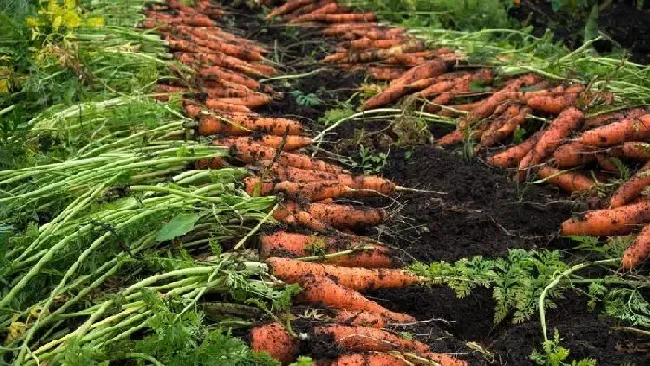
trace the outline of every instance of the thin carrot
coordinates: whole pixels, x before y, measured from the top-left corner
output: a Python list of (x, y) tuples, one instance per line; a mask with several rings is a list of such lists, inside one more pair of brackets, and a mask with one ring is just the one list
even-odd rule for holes
[(213, 66), (199, 70), (199, 75), (206, 78), (215, 78), (220, 79), (241, 85), (245, 86), (252, 90), (256, 90), (260, 88), (260, 84), (253, 79), (246, 76), (229, 71), (221, 67), (217, 66)]
[(510, 135), (525, 121), (526, 117), (530, 111), (530, 109), (525, 107), (523, 108), (520, 106), (515, 104), (508, 107), (506, 111), (491, 124), (489, 129), (482, 134), (480, 142), (482, 147), (487, 147), (492, 146), (503, 140)]
[(565, 110), (555, 119), (551, 123), (543, 132), (536, 144), (520, 162), (519, 169), (521, 171), (525, 170), (541, 162), (547, 157), (552, 154), (554, 150), (562, 144), (563, 140), (569, 136), (579, 125), (584, 115), (581, 111), (575, 108), (570, 108)]
[(547, 166), (541, 166), (537, 172), (538, 176), (543, 179), (548, 183), (556, 185), (565, 191), (572, 192), (589, 191), (594, 187), (595, 183), (593, 180), (582, 174), (575, 172), (567, 171), (563, 171)]
[(250, 330), (249, 336), (251, 349), (256, 352), (267, 352), (270, 356), (286, 365), (294, 361), (297, 357), (299, 350), (298, 348), (299, 344), (298, 340), (292, 337), (286, 330), (284, 326), (279, 323), (270, 323), (264, 325), (258, 326)]
[(363, 311), (377, 314), (388, 320), (398, 323), (410, 323), (415, 321), (415, 318), (407, 314), (396, 313), (387, 309), (375, 302), (368, 299), (356, 291), (339, 285), (330, 278), (310, 275), (306, 275), (299, 280), (303, 291), (298, 295), (297, 300), (304, 303), (319, 304), (324, 305), (335, 310), (346, 311)]
[(223, 144), (229, 146), (251, 143), (258, 143), (271, 148), (276, 149), (282, 148), (283, 151), (292, 151), (311, 145), (311, 139), (307, 137), (291, 135), (286, 136), (262, 135), (257, 134), (247, 137), (233, 137), (217, 139), (213, 141), (213, 145)]
[(393, 47), (400, 44), (401, 40), (397, 39), (385, 39), (375, 40), (367, 38), (357, 40), (353, 40), (348, 42), (344, 42), (340, 44), (341, 47), (351, 49), (357, 50), (364, 49), (384, 49)]
[(331, 362), (328, 366), (408, 366), (413, 364), (397, 357), (381, 353), (355, 353), (353, 354), (348, 354), (340, 356), (335, 360)]
[(310, 12), (296, 17), (289, 20), (289, 23), (303, 23), (318, 20), (317, 17), (322, 14), (333, 14), (339, 11), (340, 9), (339, 5), (334, 2), (328, 2), (330, 3), (323, 4), (323, 6)]
[[(260, 237), (261, 248), (260, 250), (263, 257), (277, 256), (286, 257), (303, 257), (324, 254), (329, 254), (344, 251), (353, 251), (348, 255), (329, 258), (324, 260), (325, 263), (335, 264), (347, 267), (382, 268), (390, 268), (394, 266), (394, 261), (390, 249), (378, 243), (362, 237), (341, 234), (334, 236), (311, 236), (280, 231), (270, 235)], [(359, 248), (375, 248), (371, 250), (359, 250)]]
[(348, 13), (346, 14), (316, 14), (303, 19), (309, 19), (304, 21), (320, 22), (335, 23), (363, 22), (373, 22), (377, 20), (375, 13)]
[(252, 111), (249, 108), (243, 105), (232, 104), (227, 102), (224, 102), (219, 99), (214, 99), (210, 98), (205, 101), (205, 105), (211, 110), (222, 111), (226, 112), (249, 113)]
[(612, 196), (610, 200), (610, 207), (615, 208), (623, 206), (639, 196), (642, 192), (650, 183), (650, 162), (646, 162), (629, 180), (620, 185), (616, 191)]
[(317, 335), (333, 337), (334, 342), (339, 346), (351, 352), (384, 352), (396, 350), (425, 353), (429, 351), (429, 347), (423, 343), (416, 340), (408, 340), (383, 330), (367, 327), (351, 327), (347, 326), (333, 325), (334, 326), (315, 327), (313, 332)]
[(650, 256), (650, 225), (646, 225), (639, 234), (631, 245), (624, 251), (621, 264), (623, 269), (630, 270), (635, 268), (644, 260)]
[(283, 15), (291, 12), (303, 6), (310, 4), (314, 0), (290, 0), (286, 2), (286, 3), (272, 11), (266, 16), (266, 20), (271, 19), (277, 16)]
[(491, 165), (498, 166), (504, 168), (517, 166), (520, 160), (531, 150), (538, 140), (541, 135), (541, 131), (538, 131), (521, 143), (510, 148), (489, 158), (488, 161)]
[(272, 269), (274, 275), (284, 281), (291, 283), (298, 283), (302, 276), (310, 274), (316, 276), (322, 276), (335, 278), (340, 285), (358, 291), (363, 291), (371, 289), (388, 288), (401, 288), (420, 283), (422, 282), (421, 278), (402, 270), (392, 269), (370, 269), (355, 267), (342, 267), (324, 264), (298, 261), (294, 259), (274, 257), (270, 257), (266, 261)]
[(562, 234), (567, 235), (609, 236), (616, 235), (623, 235), (628, 234), (634, 230), (638, 225), (650, 222), (650, 202), (646, 201), (641, 201), (631, 204), (611, 209), (589, 211), (576, 217), (569, 219), (562, 224)]
[(370, 327), (380, 329), (384, 328), (386, 325), (386, 319), (380, 314), (375, 312), (365, 311), (352, 311), (344, 310), (339, 312), (331, 321), (337, 324), (351, 326), (355, 326)]
[[(291, 135), (300, 135), (303, 131), (301, 124), (297, 121), (284, 118), (278, 118), (258, 117), (251, 115), (225, 114), (220, 118), (202, 119), (199, 124), (199, 135), (206, 136), (219, 133), (231, 134), (237, 134), (233, 131), (242, 130), (258, 131), (278, 136)], [(243, 129), (237, 127), (239, 126), (243, 127)]]
[(650, 114), (646, 114), (638, 118), (628, 118), (600, 127), (590, 130), (584, 132), (577, 140), (587, 145), (600, 146), (610, 146), (622, 143), (626, 141), (638, 141), (650, 137)]

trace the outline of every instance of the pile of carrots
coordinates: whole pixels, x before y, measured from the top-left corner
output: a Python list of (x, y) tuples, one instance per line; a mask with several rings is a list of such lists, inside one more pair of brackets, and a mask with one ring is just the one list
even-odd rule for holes
[[(335, 0), (290, 0), (270, 12), (269, 19), (278, 17), (285, 22), (319, 28), (322, 35), (338, 41), (335, 52), (325, 57), (323, 62), (333, 63), (342, 68), (366, 70), (375, 79), (388, 81), (388, 85), (362, 105), (364, 110), (380, 108), (409, 96), (419, 102), (423, 111), (458, 118), (456, 130), (438, 139), (435, 144), (443, 146), (459, 143), (471, 143), (475, 153), (488, 152), (488, 164), (513, 170), (515, 179), (520, 182), (538, 179), (567, 191), (592, 196), (603, 193), (603, 188), (619, 185), (601, 210), (592, 211), (563, 223), (562, 232), (567, 235), (607, 236), (628, 234), (645, 225), (635, 242), (625, 253), (622, 265), (625, 269), (635, 268), (650, 255), (650, 208), (642, 191), (650, 185), (650, 143), (645, 142), (650, 136), (650, 111), (638, 108), (588, 115), (584, 112), (594, 106), (613, 104), (614, 97), (612, 93), (590, 90), (587, 85), (562, 83), (548, 80), (536, 74), (527, 74), (511, 77), (499, 77), (489, 68), (469, 67), (463, 54), (447, 48), (435, 48), (408, 34), (405, 29), (381, 26), (372, 13), (354, 13), (351, 9), (337, 4)], [(620, 164), (631, 161), (633, 165), (639, 160), (645, 162), (628, 181), (620, 183)], [(529, 134), (524, 140), (511, 146), (507, 144), (524, 130)]]
[[(341, 356), (335, 359), (313, 354), (316, 365), (431, 365), (460, 366), (467, 363), (446, 355), (434, 353), (423, 343), (405, 339), (385, 329), (391, 323), (410, 323), (416, 320), (410, 315), (393, 312), (360, 294), (370, 289), (403, 287), (424, 282), (421, 278), (396, 268), (398, 264), (390, 248), (380, 243), (352, 234), (352, 230), (381, 224), (389, 216), (385, 210), (335, 203), (336, 198), (361, 197), (374, 194), (389, 195), (398, 188), (393, 182), (377, 176), (353, 175), (336, 165), (299, 152), (312, 143), (300, 122), (292, 119), (264, 117), (251, 110), (283, 96), (258, 80), (278, 73), (263, 57), (267, 52), (263, 47), (223, 29), (217, 22), (227, 11), (205, 0), (197, 1), (195, 8), (185, 5), (179, 0), (169, 0), (167, 5), (156, 5), (150, 8), (143, 26), (162, 33), (177, 59), (195, 72), (192, 81), (158, 84), (159, 98), (166, 101), (172, 94), (181, 94), (186, 115), (195, 120), (194, 126), (199, 136), (213, 137), (212, 144), (230, 147), (229, 157), (198, 162), (198, 168), (217, 168), (232, 164), (245, 165), (253, 173), (242, 182), (248, 195), (277, 195), (283, 198), (282, 204), (273, 213), (274, 218), (292, 228), (312, 230), (315, 234), (307, 235), (282, 230), (260, 237), (260, 252), (275, 277), (289, 284), (300, 284), (303, 290), (297, 299), (303, 303), (326, 308), (335, 314), (327, 322), (310, 330), (308, 337), (297, 338), (280, 323), (265, 324), (250, 330), (250, 340), (253, 350), (267, 352), (285, 364), (294, 362), (307, 343), (321, 342), (325, 339), (340, 350)], [(320, 20), (334, 22), (336, 18), (325, 10), (294, 18), (295, 22)], [(367, 21), (371, 15), (339, 14), (350, 21)], [(328, 0), (329, 9), (344, 10)]]

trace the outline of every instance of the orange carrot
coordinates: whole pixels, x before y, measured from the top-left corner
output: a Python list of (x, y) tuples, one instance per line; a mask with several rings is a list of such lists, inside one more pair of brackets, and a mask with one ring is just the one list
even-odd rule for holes
[(562, 234), (567, 235), (609, 236), (616, 235), (623, 235), (628, 234), (634, 230), (638, 225), (650, 222), (650, 202), (646, 201), (642, 201), (636, 203), (611, 209), (589, 211), (576, 217), (569, 219), (562, 224)]
[(234, 137), (217, 139), (213, 141), (213, 145), (223, 144), (229, 146), (250, 143), (258, 143), (274, 149), (279, 149), (281, 146), (283, 151), (292, 151), (311, 145), (311, 139), (307, 137), (291, 135), (285, 137), (269, 135), (253, 135), (249, 137)]
[(292, 337), (286, 330), (284, 326), (279, 323), (269, 323), (251, 329), (249, 335), (251, 349), (255, 352), (266, 352), (273, 358), (278, 360), (285, 365), (296, 360), (299, 350), (299, 344), (298, 340)]
[(212, 66), (199, 70), (199, 75), (206, 78), (215, 78), (220, 79), (241, 85), (245, 86), (253, 90), (257, 90), (260, 86), (259, 82), (256, 81), (248, 77), (227, 70), (221, 67), (217, 66)]
[(355, 353), (353, 354), (348, 354), (340, 356), (335, 360), (328, 364), (328, 366), (404, 366), (413, 365), (397, 357), (381, 353)]
[(513, 133), (517, 128), (520, 125), (525, 121), (526, 117), (531, 110), (527, 108), (521, 108), (521, 106), (515, 104), (508, 107), (506, 111), (501, 115), (497, 117), (488, 130), (483, 133), (480, 140), (481, 146), (486, 147), (492, 146), (501, 141)]
[(332, 320), (336, 324), (359, 327), (370, 327), (380, 329), (384, 328), (386, 325), (386, 320), (381, 314), (373, 312), (367, 311), (352, 311), (344, 310), (339, 312)]
[(637, 118), (628, 118), (600, 127), (584, 132), (577, 140), (587, 145), (598, 146), (609, 146), (619, 144), (628, 141), (641, 140), (650, 136), (650, 113)]
[(605, 171), (615, 173), (620, 173), (620, 169), (619, 168), (614, 161), (613, 158), (608, 156), (603, 153), (596, 153), (595, 156), (597, 162), (600, 168)]
[(313, 1), (312, 3), (302, 6), (287, 14), (283, 18), (283, 20), (291, 22), (290, 21), (302, 15), (310, 13), (321, 8), (330, 3), (334, 3), (334, 0), (321, 0), (317, 2)]
[[(390, 249), (378, 243), (362, 237), (341, 234), (334, 236), (310, 236), (279, 231), (273, 234), (261, 237), (261, 256), (266, 257), (272, 256), (293, 257), (303, 257), (324, 254), (329, 254), (349, 250), (353, 250), (350, 255), (328, 258), (323, 262), (348, 267), (381, 268), (388, 268), (393, 267), (394, 263)], [(359, 248), (374, 248), (374, 250), (362, 250), (354, 251)]]
[(571, 142), (559, 146), (554, 152), (552, 156), (553, 165), (558, 168), (571, 168), (590, 163), (596, 160), (593, 147), (587, 146), (579, 142)]
[(276, 158), (276, 163), (302, 169), (308, 169), (322, 171), (332, 173), (342, 173), (343, 169), (334, 165), (326, 163), (320, 160), (314, 159), (304, 155), (282, 152), (278, 153), (275, 149), (256, 143), (240, 141), (234, 141), (230, 146), (234, 157), (247, 164), (258, 163), (261, 161), (272, 161)]
[(402, 67), (382, 66), (369, 66), (367, 69), (368, 73), (376, 80), (393, 80), (398, 78), (402, 75), (404, 71)]
[(340, 285), (354, 290), (361, 291), (372, 289), (387, 288), (401, 288), (416, 284), (421, 283), (421, 278), (402, 270), (392, 269), (370, 269), (355, 267), (339, 267), (334, 265), (306, 262), (301, 262), (294, 259), (285, 258), (271, 257), (265, 261), (271, 266), (274, 275), (285, 282), (294, 283), (298, 283), (302, 276), (310, 274), (316, 276), (323, 276), (335, 278)]
[(277, 16), (283, 15), (292, 12), (300, 7), (310, 4), (314, 0), (290, 0), (286, 2), (286, 3), (272, 11), (266, 16), (266, 20), (271, 19)]
[(246, 115), (226, 114), (219, 118), (208, 116), (200, 120), (198, 128), (199, 135), (203, 136), (207, 136), (219, 133), (231, 135), (249, 134), (247, 130), (264, 132), (278, 136), (291, 135), (299, 135), (302, 131), (302, 127), (299, 122), (293, 120), (282, 118), (272, 118), (256, 117), (252, 115)]
[(531, 150), (538, 140), (541, 135), (541, 131), (538, 131), (525, 140), (525, 141), (489, 158), (488, 161), (491, 165), (498, 166), (504, 168), (513, 167), (518, 165), (519, 161)]
[(552, 153), (558, 147), (562, 144), (563, 140), (569, 136), (571, 132), (577, 128), (584, 115), (581, 111), (575, 108), (569, 108), (564, 111), (555, 119), (551, 123), (543, 132), (536, 144), (520, 162), (519, 167), (520, 171), (525, 170), (541, 162)]
[(636, 174), (627, 181), (620, 185), (616, 191), (612, 196), (610, 200), (610, 207), (615, 208), (623, 206), (639, 196), (642, 192), (650, 183), (650, 161), (643, 165)]
[(364, 311), (377, 314), (388, 320), (398, 323), (410, 323), (415, 321), (415, 318), (407, 314), (395, 313), (368, 299), (356, 291), (342, 286), (333, 281), (331, 278), (306, 275), (299, 280), (303, 291), (298, 295), (297, 300), (304, 303), (319, 304), (324, 305), (335, 310), (348, 311)]
[(400, 44), (401, 40), (397, 39), (381, 39), (375, 40), (367, 38), (363, 38), (365, 39), (353, 40), (348, 42), (344, 42), (340, 44), (341, 47), (346, 48), (357, 50), (364, 49), (384, 49), (393, 47)]
[(539, 177), (543, 179), (548, 183), (556, 185), (562, 189), (569, 192), (589, 191), (594, 187), (595, 183), (593, 180), (582, 174), (565, 170), (564, 172), (554, 168), (546, 166), (541, 166), (537, 173)]
[(623, 269), (630, 270), (635, 268), (650, 255), (650, 225), (646, 225), (639, 234), (633, 243), (624, 251), (621, 264)]
[(650, 159), (650, 143), (636, 142), (624, 142), (622, 145), (622, 156), (629, 158), (646, 159)]
[(315, 14), (309, 17), (308, 21), (320, 22), (335, 23), (364, 22), (373, 22), (377, 20), (376, 15), (372, 13), (349, 13), (347, 14)]
[(382, 209), (370, 208), (358, 208), (353, 206), (321, 203), (310, 203), (308, 211), (317, 220), (328, 223), (335, 227), (345, 227), (350, 228), (366, 226), (374, 226), (379, 224), (385, 220), (388, 215), (386, 211)]
[(221, 101), (220, 99), (212, 99), (210, 98), (205, 101), (205, 105), (211, 110), (230, 112), (245, 113), (250, 113), (251, 111), (247, 106), (241, 105), (233, 104)]
[(423, 356), (440, 364), (440, 366), (468, 366), (467, 362), (463, 360), (459, 360), (453, 357), (446, 354), (438, 353), (427, 352), (422, 354)]
[(272, 177), (282, 180), (293, 182), (300, 182), (305, 183), (323, 181), (336, 181), (341, 184), (355, 189), (372, 190), (387, 195), (393, 193), (396, 187), (394, 183), (386, 179), (376, 176), (365, 176), (367, 175), (354, 176), (347, 174), (332, 174), (319, 171), (312, 171), (290, 167), (280, 166), (276, 164), (270, 170)]
[(334, 342), (339, 346), (351, 352), (384, 352), (396, 350), (405, 351), (413, 351), (423, 353), (429, 352), (429, 347), (423, 343), (416, 340), (408, 340), (383, 330), (367, 327), (351, 327), (347, 326), (333, 325), (334, 326), (315, 327), (313, 332), (317, 335), (333, 337)]
[(255, 93), (256, 94), (251, 94), (241, 97), (217, 98), (209, 98), (212, 99), (217, 100), (222, 103), (245, 106), (246, 107), (257, 107), (262, 106), (268, 104), (272, 101), (271, 97), (265, 94)]
[(321, 7), (310, 12), (296, 17), (290, 20), (289, 19), (289, 23), (302, 23), (309, 22), (317, 20), (318, 16), (324, 14), (332, 14), (337, 13), (340, 9), (339, 5), (334, 2), (330, 2), (325, 4)]
[(622, 111), (610, 112), (593, 116), (585, 119), (585, 123), (583, 125), (583, 130), (587, 130), (603, 126), (612, 122), (620, 120), (626, 118), (638, 118), (647, 113), (647, 111), (641, 108), (634, 108), (626, 111)]

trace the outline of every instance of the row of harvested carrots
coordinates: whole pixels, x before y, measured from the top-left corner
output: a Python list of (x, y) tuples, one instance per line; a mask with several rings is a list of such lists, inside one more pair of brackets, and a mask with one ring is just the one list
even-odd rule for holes
[[(320, 28), (323, 35), (339, 41), (336, 52), (324, 58), (324, 62), (336, 63), (342, 68), (367, 70), (375, 79), (391, 81), (381, 92), (365, 101), (363, 110), (375, 109), (397, 101), (406, 96), (419, 100), (424, 111), (458, 118), (457, 129), (435, 142), (440, 146), (470, 141), (477, 152), (503, 144), (525, 125), (531, 131), (530, 122), (544, 118), (549, 121), (522, 142), (491, 155), (487, 161), (494, 166), (514, 168), (516, 179), (521, 182), (537, 177), (566, 191), (593, 195), (602, 192), (602, 187), (618, 184), (621, 159), (650, 160), (650, 145), (644, 141), (650, 137), (650, 112), (640, 107), (585, 117), (583, 110), (598, 104), (613, 104), (614, 96), (610, 93), (589, 90), (585, 84), (555, 84), (533, 73), (499, 80), (491, 69), (464, 67), (462, 54), (446, 48), (432, 48), (406, 33), (404, 29), (380, 26), (372, 14), (362, 13), (338, 18), (341, 13), (351, 12), (348, 8), (337, 6), (334, 0), (312, 1), (290, 0), (270, 13), (269, 17), (281, 16), (283, 21)], [(627, 181), (621, 183), (609, 199), (608, 209), (590, 212), (585, 215), (569, 220), (563, 225), (562, 232), (567, 235), (587, 235), (600, 236), (628, 234), (650, 222), (650, 208), (641, 194), (650, 184), (650, 162), (647, 162)], [(650, 255), (650, 224), (643, 229), (635, 242), (625, 253), (622, 267), (629, 269), (636, 267)], [(589, 173), (575, 171), (590, 167), (596, 168)], [(346, 20), (355, 17), (364, 18), (364, 22)]]
[[(282, 194), (285, 200), (273, 215), (279, 222), (311, 229), (321, 235), (305, 235), (281, 231), (261, 237), (260, 252), (275, 277), (287, 283), (300, 284), (303, 289), (297, 301), (335, 311), (335, 315), (321, 325), (308, 331), (309, 337), (299, 337), (283, 325), (276, 323), (265, 324), (250, 330), (251, 347), (257, 351), (266, 351), (284, 364), (291, 363), (312, 344), (326, 342), (341, 352), (337, 359), (311, 352), (315, 365), (431, 365), (458, 366), (467, 364), (446, 355), (434, 353), (425, 344), (399, 336), (385, 329), (389, 323), (407, 323), (416, 321), (412, 316), (393, 312), (363, 296), (361, 292), (374, 288), (393, 288), (422, 283), (422, 279), (394, 267), (398, 264), (389, 248), (377, 242), (347, 233), (351, 229), (379, 224), (389, 216), (383, 209), (358, 207), (333, 203), (334, 199), (341, 197), (357, 197), (372, 194), (391, 194), (397, 187), (388, 180), (373, 176), (354, 176), (338, 166), (297, 151), (312, 144), (300, 122), (291, 119), (266, 117), (255, 114), (251, 110), (283, 96), (259, 82), (259, 78), (274, 75), (277, 71), (265, 62), (263, 47), (221, 29), (213, 18), (226, 14), (225, 9), (200, 0), (197, 7), (188, 7), (176, 0), (170, 0), (167, 7), (157, 6), (151, 9), (145, 25), (162, 33), (179, 61), (196, 71), (196, 77), (190, 82), (158, 85), (159, 99), (166, 100), (173, 94), (181, 94), (186, 114), (195, 120), (195, 126), (199, 136), (216, 136), (212, 144), (230, 147), (230, 157), (198, 162), (198, 168), (218, 168), (230, 164), (246, 165), (254, 174), (244, 180), (244, 187), (250, 195)], [(303, 258), (322, 263), (300, 261), (295, 258)]]

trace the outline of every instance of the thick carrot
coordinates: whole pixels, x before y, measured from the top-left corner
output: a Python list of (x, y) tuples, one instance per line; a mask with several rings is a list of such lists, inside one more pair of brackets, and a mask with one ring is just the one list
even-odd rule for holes
[(440, 364), (440, 366), (469, 366), (468, 362), (463, 360), (459, 360), (451, 356), (446, 354), (438, 353), (427, 352), (422, 354), (423, 356)]
[(638, 142), (623, 142), (621, 152), (622, 156), (629, 158), (646, 159), (650, 159), (650, 143)]
[(231, 146), (239, 144), (254, 143), (258, 143), (271, 148), (276, 149), (282, 148), (283, 151), (292, 151), (311, 145), (311, 139), (307, 137), (291, 135), (286, 136), (260, 135), (255, 134), (249, 137), (232, 137), (213, 140), (213, 145), (223, 144), (227, 146)]
[(363, 105), (364, 110), (374, 109), (390, 103), (398, 99), (411, 90), (409, 87), (414, 81), (433, 78), (442, 74), (447, 70), (446, 64), (440, 60), (433, 60), (420, 66), (418, 66), (408, 71), (398, 79), (394, 80), (387, 89), (367, 100)]
[(541, 131), (539, 131), (534, 134), (518, 145), (516, 145), (500, 153), (494, 155), (487, 160), (492, 165), (504, 168), (517, 166), (519, 162), (535, 145), (541, 135)]
[(256, 90), (260, 88), (260, 84), (253, 79), (243, 75), (229, 71), (221, 67), (217, 66), (213, 66), (199, 70), (199, 75), (206, 78), (214, 78), (223, 80), (231, 82), (237, 84), (245, 86), (252, 90)]
[(210, 98), (205, 101), (205, 105), (211, 110), (222, 111), (226, 112), (249, 113), (252, 111), (249, 108), (243, 105), (232, 104), (230, 103), (224, 102), (219, 99), (212, 99)]
[(342, 325), (351, 326), (355, 326), (370, 327), (380, 329), (384, 328), (386, 325), (386, 319), (380, 314), (375, 312), (365, 311), (352, 311), (344, 310), (339, 312), (332, 320), (332, 322)]
[(623, 269), (628, 270), (634, 269), (644, 260), (650, 256), (650, 225), (646, 225), (639, 234), (633, 243), (624, 251), (621, 264)]
[(384, 330), (367, 327), (351, 327), (347, 326), (333, 325), (334, 326), (315, 327), (313, 332), (317, 335), (333, 337), (334, 342), (339, 346), (351, 352), (384, 352), (396, 350), (405, 351), (413, 351), (423, 353), (429, 352), (429, 347), (423, 343), (416, 340), (407, 340)]
[(267, 20), (282, 15), (293, 12), (295, 10), (301, 7), (309, 4), (313, 2), (313, 0), (290, 0), (286, 2), (286, 3), (270, 12), (266, 17)]
[(381, 353), (355, 353), (340, 356), (335, 360), (328, 364), (330, 366), (407, 366), (412, 364), (404, 360), (397, 357)]
[(525, 170), (540, 163), (547, 157), (552, 154), (555, 149), (560, 146), (565, 138), (569, 137), (572, 131), (578, 128), (580, 122), (584, 115), (581, 111), (575, 108), (570, 108), (565, 110), (555, 119), (551, 123), (543, 132), (536, 144), (520, 162), (519, 166), (519, 170)]
[(568, 171), (563, 171), (547, 166), (543, 166), (539, 168), (537, 173), (540, 178), (544, 179), (548, 183), (556, 185), (562, 189), (569, 192), (589, 191), (594, 187), (595, 183), (592, 179), (580, 173)]
[(375, 302), (368, 299), (356, 291), (342, 286), (334, 281), (330, 278), (310, 275), (306, 275), (300, 279), (300, 283), (303, 290), (297, 297), (298, 301), (314, 304), (324, 305), (335, 310), (346, 311), (364, 311), (380, 315), (387, 320), (399, 323), (410, 323), (415, 321), (415, 318), (407, 314), (396, 313), (387, 309)]
[(571, 142), (559, 146), (554, 152), (551, 159), (555, 167), (560, 168), (571, 168), (590, 163), (596, 160), (594, 152), (595, 150), (592, 146), (587, 146), (579, 142)]
[(650, 202), (646, 201), (642, 201), (636, 203), (611, 209), (589, 211), (576, 217), (569, 219), (562, 224), (562, 234), (567, 235), (609, 236), (616, 235), (623, 235), (628, 234), (634, 230), (638, 225), (650, 222)]
[(335, 227), (342, 227), (349, 228), (369, 226), (374, 226), (383, 222), (388, 216), (387, 212), (383, 209), (369, 208), (358, 208), (353, 206), (333, 204), (317, 203), (310, 203), (308, 211), (317, 220), (328, 223)]
[(616, 173), (620, 173), (620, 169), (619, 168), (614, 161), (612, 157), (610, 157), (603, 153), (598, 153), (594, 155), (596, 156), (595, 157), (599, 167), (603, 170), (609, 172)]
[(278, 136), (291, 135), (298, 135), (303, 132), (302, 125), (297, 121), (284, 118), (278, 118), (258, 117), (251, 115), (225, 114), (217, 121), (211, 121), (203, 125), (199, 124), (199, 135), (204, 136), (211, 135), (217, 133), (224, 133), (233, 134), (228, 131), (221, 132), (221, 127), (213, 124), (215, 122), (220, 123), (224, 121), (229, 125), (235, 127), (240, 126), (252, 131), (258, 131)]
[[(303, 257), (352, 250), (353, 252), (345, 256), (334, 257), (324, 260), (325, 263), (335, 264), (347, 267), (382, 268), (390, 268), (394, 266), (391, 250), (378, 243), (362, 237), (341, 234), (334, 236), (311, 236), (280, 231), (260, 238), (261, 246), (261, 256), (266, 257), (274, 256), (289, 257)], [(375, 248), (372, 250), (355, 250), (360, 248)]]
[(646, 114), (638, 118), (628, 118), (600, 127), (584, 132), (577, 140), (587, 145), (600, 146), (602, 147), (616, 145), (628, 141), (638, 141), (650, 137), (650, 114)]
[(615, 208), (623, 206), (639, 196), (642, 192), (650, 183), (650, 161), (645, 164), (639, 169), (633, 177), (619, 186), (610, 199), (610, 207)]
[(286, 282), (293, 283), (298, 283), (302, 276), (310, 274), (316, 276), (324, 276), (334, 278), (341, 286), (360, 291), (383, 288), (401, 288), (420, 283), (422, 282), (421, 278), (402, 270), (392, 269), (370, 269), (355, 267), (342, 267), (324, 264), (298, 261), (294, 259), (274, 257), (270, 257), (266, 261), (271, 267), (275, 276)]
[(247, 164), (258, 163), (261, 161), (272, 161), (276, 158), (276, 163), (302, 169), (315, 170), (333, 173), (342, 173), (343, 169), (334, 165), (326, 163), (320, 160), (313, 159), (305, 155), (282, 152), (278, 153), (275, 149), (256, 143), (240, 141), (235, 141), (230, 146), (232, 150), (233, 156)]
[(396, 187), (394, 183), (389, 180), (376, 176), (369, 176), (365, 175), (353, 176), (349, 174), (333, 174), (316, 171), (312, 171), (290, 167), (286, 167), (275, 164), (270, 170), (272, 177), (292, 182), (301, 182), (336, 181), (341, 184), (355, 189), (372, 190), (387, 195), (393, 193)]
[(642, 108), (634, 108), (624, 111), (610, 112), (593, 116), (585, 119), (585, 123), (583, 125), (583, 130), (587, 130), (600, 127), (608, 124), (612, 122), (620, 120), (626, 118), (638, 118), (642, 116), (648, 112)]
[(284, 366), (296, 360), (299, 350), (299, 344), (298, 340), (292, 337), (286, 330), (284, 326), (279, 323), (269, 323), (251, 329), (249, 333), (250, 343), (251, 349), (256, 352), (267, 352), (272, 358), (279, 360)]

